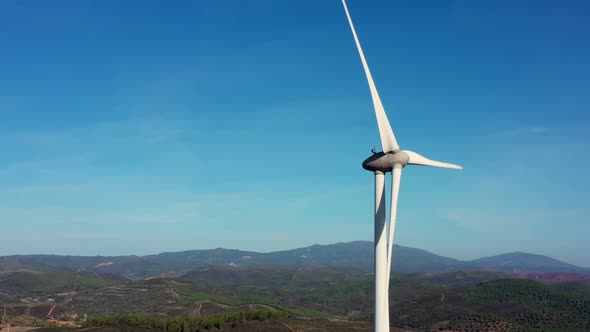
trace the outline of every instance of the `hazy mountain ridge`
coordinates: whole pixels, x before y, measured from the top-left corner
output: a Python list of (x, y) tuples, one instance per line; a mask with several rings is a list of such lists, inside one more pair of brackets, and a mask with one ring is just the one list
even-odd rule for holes
[[(105, 274), (119, 275), (135, 279), (164, 274), (179, 275), (208, 266), (239, 266), (266, 265), (351, 267), (366, 271), (373, 271), (373, 243), (368, 241), (357, 241), (325, 245), (317, 245), (289, 250), (264, 253), (221, 248), (206, 250), (193, 250), (177, 252), (166, 252), (155, 255), (139, 256), (70, 256), (48, 255), (20, 255), (0, 257), (0, 271), (33, 270), (55, 271), (84, 269)], [(393, 268), (400, 273), (438, 273), (469, 269), (481, 269), (513, 273), (567, 273), (590, 274), (590, 269), (568, 264), (546, 256), (517, 252), (482, 258), (471, 261), (464, 261), (437, 255), (421, 249), (395, 245), (393, 251)]]
[[(580, 267), (557, 260), (546, 256), (519, 252), (514, 252), (476, 259), (470, 262), (476, 265), (483, 267), (490, 267), (498, 269), (503, 269), (508, 272), (520, 272), (513, 269), (521, 269), (530, 272), (569, 272), (573, 273), (586, 271), (587, 273), (589, 269)], [(555, 271), (548, 271), (553, 269)]]

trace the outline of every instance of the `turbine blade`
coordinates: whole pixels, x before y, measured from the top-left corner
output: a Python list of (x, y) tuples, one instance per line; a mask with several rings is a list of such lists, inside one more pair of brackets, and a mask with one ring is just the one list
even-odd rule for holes
[(344, 7), (356, 44), (364, 69), (367, 78), (376, 115), (380, 138), (382, 145), (383, 152), (387, 153), (392, 152), (396, 152), (399, 150), (399, 146), (396, 140), (390, 124), (384, 109), (370, 71), (362, 49), (358, 38), (351, 18), (345, 0), (342, 0)]
[(444, 162), (436, 161), (426, 158), (412, 151), (404, 150), (404, 151), (409, 157), (408, 164), (415, 165), (419, 165), (437, 167), (442, 168), (459, 169), (459, 170), (463, 169), (462, 166), (454, 164)]
[(402, 165), (395, 165), (392, 171), (391, 201), (390, 206), (390, 216), (388, 228), (389, 228), (388, 242), (387, 263), (387, 273), (386, 280), (387, 290), (389, 290), (390, 277), (392, 261), (392, 252), (394, 236), (396, 220), (397, 211), (397, 207), (401, 177), (402, 169)]

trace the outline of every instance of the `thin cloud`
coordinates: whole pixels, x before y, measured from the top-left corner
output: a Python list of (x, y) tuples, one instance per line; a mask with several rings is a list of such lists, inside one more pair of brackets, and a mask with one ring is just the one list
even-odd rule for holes
[(531, 127), (526, 127), (518, 128), (506, 131), (500, 133), (501, 136), (512, 136), (531, 135), (535, 135), (544, 134), (550, 131), (549, 130), (549, 129), (545, 127), (541, 126), (529, 126)]

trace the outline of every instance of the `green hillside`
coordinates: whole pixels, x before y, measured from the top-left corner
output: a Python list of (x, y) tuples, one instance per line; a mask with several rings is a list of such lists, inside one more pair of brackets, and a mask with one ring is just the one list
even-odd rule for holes
[[(18, 272), (0, 275), (0, 293), (7, 296), (0, 305), (6, 304), (12, 310), (8, 312), (9, 319), (17, 322), (17, 316), (31, 316), (41, 320), (52, 318), (82, 322), (83, 316), (106, 317), (121, 315), (134, 315), (165, 318), (233, 314), (264, 310), (274, 313), (283, 313), (289, 317), (287, 324), (302, 324), (309, 327), (330, 321), (348, 322), (366, 327), (371, 324), (374, 299), (373, 274), (356, 269), (299, 267), (257, 265), (249, 267), (205, 267), (176, 278), (153, 277), (134, 281), (88, 271), (68, 272)], [(510, 279), (503, 273), (470, 270), (436, 274), (394, 274), (391, 283), (391, 324), (398, 328), (420, 331), (488, 331), (590, 331), (590, 289), (587, 285), (573, 282), (561, 284), (545, 284), (532, 280)], [(286, 323), (268, 322), (264, 326)]]
[(74, 291), (86, 288), (99, 288), (123, 283), (129, 280), (119, 276), (107, 275), (89, 271), (52, 271), (48, 272), (38, 271), (17, 271), (19, 272), (6, 273), (0, 274), (0, 290), (4, 290), (5, 293), (10, 293), (20, 296), (40, 296), (48, 294), (70, 291)]

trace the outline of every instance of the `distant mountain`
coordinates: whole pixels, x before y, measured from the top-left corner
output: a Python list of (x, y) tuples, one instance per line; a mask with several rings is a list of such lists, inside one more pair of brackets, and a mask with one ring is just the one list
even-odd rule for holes
[(141, 258), (148, 262), (159, 266), (167, 271), (188, 271), (199, 267), (208, 266), (216, 266), (237, 265), (239, 266), (257, 264), (265, 264), (264, 256), (268, 254), (230, 249), (217, 248), (208, 250), (194, 250), (178, 252), (167, 252), (154, 255), (144, 256)]
[[(246, 266), (258, 264), (275, 265), (316, 266), (353, 267), (369, 271), (373, 269), (373, 243), (368, 241), (357, 241), (345, 243), (339, 243), (328, 245), (314, 245), (307, 247), (277, 252), (263, 253), (224, 249), (204, 250), (197, 250), (163, 254), (141, 257), (147, 261), (160, 265), (172, 270), (184, 269), (189, 270), (201, 266), (215, 265)], [(421, 272), (442, 272), (452, 270), (456, 267), (466, 265), (462, 262), (455, 259), (439, 256), (423, 250), (398, 245), (394, 245), (393, 265), (396, 271), (404, 273)]]
[[(320, 265), (342, 266), (352, 266), (369, 271), (373, 269), (373, 243), (368, 241), (355, 241), (357, 242), (341, 243), (329, 245), (314, 245), (309, 247), (280, 252), (268, 253), (274, 258), (276, 262), (294, 261), (301, 265), (322, 266)], [(402, 273), (435, 272), (443, 272), (450, 271), (460, 266), (465, 265), (461, 261), (447, 257), (439, 256), (424, 250), (398, 245), (394, 245), (392, 265), (395, 270)]]
[(495, 270), (513, 273), (531, 272), (542, 273), (556, 272), (571, 273), (589, 273), (588, 269), (583, 268), (570, 264), (545, 256), (519, 252), (513, 252), (489, 257), (481, 258), (470, 262), (478, 267), (490, 268)]
[(43, 271), (47, 272), (56, 271), (72, 271), (80, 269), (93, 270), (101, 273), (125, 276), (131, 278), (140, 278), (148, 275), (161, 273), (162, 268), (156, 264), (137, 256), (76, 256), (44, 255), (17, 255), (0, 257), (0, 272), (5, 271), (15, 271), (22, 270)]
[[(209, 266), (245, 267), (255, 265), (275, 265), (319, 267), (324, 266), (335, 267), (351, 267), (370, 272), (373, 268), (373, 243), (367, 240), (327, 245), (315, 245), (291, 250), (263, 253), (220, 248), (208, 250), (194, 250), (178, 252), (168, 252), (155, 255), (141, 256), (73, 256), (43, 255), (21, 255), (0, 257), (0, 273), (11, 271), (71, 271), (82, 269), (108, 275), (116, 275), (134, 279), (160, 275), (177, 276)], [(464, 261), (436, 255), (427, 251), (403, 246), (395, 245), (393, 251), (393, 268), (400, 273), (439, 273), (460, 270), (486, 270), (511, 273), (573, 273), (590, 275), (590, 269), (582, 268), (544, 256), (521, 253), (514, 253), (488, 257), (472, 261)]]

